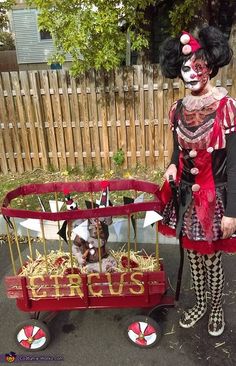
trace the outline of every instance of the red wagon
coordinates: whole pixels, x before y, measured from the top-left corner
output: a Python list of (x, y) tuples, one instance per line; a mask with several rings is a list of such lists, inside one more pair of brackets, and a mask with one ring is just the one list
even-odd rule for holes
[[(138, 235), (135, 231), (135, 239), (131, 239), (131, 227), (136, 225), (143, 217), (147, 211), (160, 211), (159, 188), (156, 184), (134, 180), (114, 180), (108, 182), (110, 192), (130, 192), (136, 197), (141, 193), (149, 197), (141, 202), (131, 199), (128, 204), (121, 204), (105, 207), (94, 207), (92, 203), (92, 208), (57, 212), (24, 210), (13, 208), (11, 204), (20, 197), (26, 200), (30, 196), (44, 197), (49, 194), (53, 194), (58, 208), (58, 198), (65, 189), (78, 195), (89, 194), (93, 203), (96, 195), (101, 191), (101, 181), (34, 184), (20, 187), (8, 193), (5, 197), (1, 211), (6, 220), (6, 230), (13, 271), (13, 275), (5, 278), (7, 293), (8, 298), (15, 298), (17, 306), (21, 311), (29, 312), (31, 317), (18, 325), (15, 336), (17, 344), (26, 350), (35, 351), (45, 349), (50, 341), (48, 322), (58, 311), (71, 310), (117, 308), (148, 308), (148, 315), (133, 316), (126, 326), (126, 333), (128, 338), (133, 344), (145, 348), (155, 346), (161, 337), (161, 329), (159, 325), (152, 317), (153, 310), (161, 307), (174, 306), (174, 296), (167, 294), (168, 285), (162, 261), (159, 257), (158, 238), (158, 225), (150, 225), (150, 229), (155, 231), (155, 241), (154, 266), (150, 271), (138, 266), (132, 267), (132, 248), (137, 249), (138, 241)], [(76, 220), (97, 219), (109, 216), (113, 218), (122, 218), (127, 221), (127, 260), (123, 271), (102, 272), (101, 267), (98, 272), (84, 273), (77, 269), (72, 251), (72, 241), (69, 237), (68, 244), (69, 254), (66, 261), (71, 264), (65, 273), (51, 273), (47, 265), (46, 273), (41, 273), (29, 275), (22, 275), (22, 267), (27, 266), (26, 259), (22, 255), (17, 226), (19, 220), (16, 218), (38, 220), (41, 228), (41, 237), (43, 252), (42, 256), (47, 264), (49, 251), (48, 246), (49, 242), (45, 234), (45, 222), (55, 223), (59, 229), (63, 221), (72, 222)], [(26, 241), (31, 262), (33, 263), (34, 252), (31, 231), (27, 229)], [(101, 255), (101, 248), (98, 248), (100, 265), (102, 260)], [(12, 254), (17, 251), (17, 258)], [(50, 312), (46, 317), (44, 312)], [(147, 236), (147, 244), (149, 240)]]

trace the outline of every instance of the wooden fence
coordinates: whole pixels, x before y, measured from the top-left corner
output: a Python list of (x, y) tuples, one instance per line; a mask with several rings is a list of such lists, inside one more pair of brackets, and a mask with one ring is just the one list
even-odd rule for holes
[(14, 50), (8, 50), (4, 51), (0, 50), (0, 72), (13, 71), (18, 71), (19, 69), (18, 63), (17, 62), (16, 51)]
[[(82, 169), (94, 166), (100, 169), (109, 169), (114, 166), (113, 155), (121, 148), (125, 153), (124, 169), (139, 165), (154, 168), (165, 168), (169, 161), (172, 147), (172, 137), (168, 124), (168, 111), (173, 101), (184, 96), (186, 91), (181, 81), (164, 79), (161, 75), (158, 65), (140, 65), (127, 68), (118, 69), (109, 73), (92, 71), (77, 79), (70, 77), (69, 73), (63, 70), (55, 71), (48, 70), (0, 73), (0, 173), (31, 171), (39, 167), (46, 169), (50, 167), (63, 170), (77, 166)], [(236, 97), (236, 63), (232, 62), (229, 66), (222, 69), (213, 82), (217, 86), (225, 86), (233, 97)]]

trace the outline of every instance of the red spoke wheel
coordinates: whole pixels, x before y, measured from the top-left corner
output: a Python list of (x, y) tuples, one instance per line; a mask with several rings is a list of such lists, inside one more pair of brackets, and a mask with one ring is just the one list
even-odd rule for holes
[(140, 315), (141, 316), (136, 316), (131, 319), (127, 323), (125, 330), (127, 336), (129, 341), (136, 346), (142, 348), (150, 348), (155, 346), (159, 341), (161, 337), (162, 333), (160, 325), (154, 320), (148, 316)]
[(30, 351), (38, 351), (42, 350), (46, 348), (50, 342), (50, 333), (48, 328), (46, 324), (41, 321), (34, 319), (30, 319), (24, 321), (18, 325), (15, 334), (15, 340), (18, 346), (19, 346), (25, 350)]

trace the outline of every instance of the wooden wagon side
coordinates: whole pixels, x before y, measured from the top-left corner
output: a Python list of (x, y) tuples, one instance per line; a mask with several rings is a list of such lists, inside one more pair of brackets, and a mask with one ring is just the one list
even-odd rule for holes
[(33, 312), (42, 311), (48, 311), (71, 310), (93, 308), (118, 308), (141, 307), (152, 307), (167, 300), (162, 298), (167, 289), (166, 276), (162, 265), (160, 271), (146, 272), (137, 271), (116, 273), (100, 273), (80, 274), (76, 273), (62, 276), (34, 276), (30, 277), (16, 276), (9, 276), (5, 278), (6, 289), (8, 298), (16, 298), (18, 308), (23, 311)]

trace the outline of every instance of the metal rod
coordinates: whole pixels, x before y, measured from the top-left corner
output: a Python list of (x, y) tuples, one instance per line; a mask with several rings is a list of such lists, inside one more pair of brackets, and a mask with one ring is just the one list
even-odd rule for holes
[(44, 228), (43, 220), (40, 220), (41, 230), (42, 237), (43, 243), (44, 254), (45, 258), (46, 270), (47, 274), (49, 274), (48, 267), (47, 257), (46, 242)]
[(155, 254), (157, 261), (157, 267), (158, 271), (160, 267), (159, 259), (160, 261), (159, 254), (159, 248), (158, 233), (158, 222), (156, 222), (156, 233), (155, 248)]
[(130, 272), (130, 213), (128, 216), (128, 269)]
[(12, 265), (14, 275), (16, 275), (16, 271), (14, 259), (12, 248), (12, 241), (10, 235), (8, 224), (6, 222), (6, 227), (8, 242), (10, 254)]
[(97, 230), (98, 246), (98, 250), (99, 266), (99, 271), (102, 272), (102, 264), (101, 249), (101, 242), (99, 230), (99, 221), (98, 217), (96, 221), (97, 223)]
[[(58, 197), (57, 191), (56, 193), (55, 191), (54, 195), (56, 203), (56, 207), (58, 213), (59, 212)], [(59, 250), (62, 251), (62, 244), (63, 244), (61, 236), (59, 234)], [(60, 229), (60, 223), (61, 222), (57, 221), (58, 227), (58, 232)]]
[(137, 249), (137, 223), (136, 214), (134, 214), (134, 232), (135, 230), (134, 235), (134, 250), (136, 253)]
[(31, 259), (33, 260), (33, 255), (31, 242), (30, 233), (29, 229), (27, 227), (27, 235), (29, 248), (30, 254)]
[(14, 218), (13, 221), (14, 233), (16, 242), (17, 248), (18, 253), (21, 266), (22, 267), (23, 267), (23, 263), (21, 254), (20, 249), (19, 243), (18, 239), (16, 226)]
[(93, 192), (90, 191), (90, 194), (91, 204), (92, 210), (94, 208), (93, 199)]
[[(137, 214), (135, 214), (137, 213), (133, 214), (134, 220), (134, 249), (136, 253), (137, 250)], [(137, 198), (137, 192), (135, 189), (135, 198)]]
[(68, 239), (69, 249), (70, 257), (71, 265), (72, 273), (74, 273), (73, 270), (74, 261), (73, 258), (72, 246), (71, 233), (71, 229), (68, 234)]
[[(102, 265), (101, 248), (101, 242), (99, 230), (99, 218), (96, 219), (97, 240), (98, 238), (98, 251), (99, 267), (99, 271), (102, 272)], [(93, 197), (93, 192), (90, 192), (90, 197), (91, 201), (92, 209), (94, 208)]]
[[(27, 233), (28, 243), (30, 254), (31, 259), (33, 260), (33, 253), (31, 243), (30, 233), (29, 229), (27, 229)], [(24, 206), (27, 207), (26, 205), (25, 196), (22, 196), (23, 200)]]

